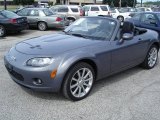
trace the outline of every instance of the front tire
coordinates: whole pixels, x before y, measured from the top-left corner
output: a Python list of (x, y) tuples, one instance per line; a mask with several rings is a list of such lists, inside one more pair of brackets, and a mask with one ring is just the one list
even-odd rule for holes
[(156, 65), (158, 58), (158, 47), (156, 45), (152, 45), (150, 48), (144, 61), (141, 65), (142, 67), (146, 69), (150, 69), (154, 68), (155, 64)]
[(88, 96), (93, 86), (93, 85), (95, 78), (95, 73), (93, 69), (89, 64), (82, 62), (80, 63), (78, 63), (73, 66), (68, 72), (64, 80), (63, 89), (63, 93), (65, 97), (74, 101), (82, 100), (83, 99)]
[(6, 35), (6, 31), (4, 27), (5, 26), (0, 25), (0, 37), (4, 37)]

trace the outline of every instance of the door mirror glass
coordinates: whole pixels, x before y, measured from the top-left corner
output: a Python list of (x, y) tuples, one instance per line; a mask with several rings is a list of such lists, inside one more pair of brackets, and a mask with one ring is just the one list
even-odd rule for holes
[(129, 40), (133, 39), (134, 36), (132, 32), (132, 34), (130, 33), (124, 33), (122, 37), (123, 40)]

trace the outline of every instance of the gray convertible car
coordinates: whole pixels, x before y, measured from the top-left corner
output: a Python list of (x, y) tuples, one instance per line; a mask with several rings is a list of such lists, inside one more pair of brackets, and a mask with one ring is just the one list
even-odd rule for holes
[(48, 35), (30, 39), (28, 39), (17, 44), (9, 50), (9, 52), (5, 55), (4, 60), (5, 65), (11, 77), (14, 81), (20, 85), (34, 90), (50, 92), (56, 92), (60, 91), (68, 98), (75, 101), (80, 100), (86, 97), (90, 92), (96, 79), (99, 80), (108, 76), (135, 66), (140, 65), (147, 69), (151, 69), (156, 65), (158, 57), (158, 53), (160, 45), (158, 38), (158, 34), (154, 31), (146, 29), (138, 28), (134, 27), (133, 23), (128, 22), (124, 22), (123, 27), (116, 19), (104, 17), (85, 17), (79, 19), (61, 33)]

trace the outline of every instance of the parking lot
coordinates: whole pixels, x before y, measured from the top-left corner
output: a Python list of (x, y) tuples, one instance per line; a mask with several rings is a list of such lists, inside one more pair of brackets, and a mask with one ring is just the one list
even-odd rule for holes
[(30, 30), (26, 30), (19, 34), (13, 35), (11, 34), (4, 38), (0, 38), (0, 120), (63, 120), (77, 120), (81, 119), (88, 120), (159, 120), (160, 118), (160, 63), (154, 69), (150, 70), (145, 70), (139, 67), (136, 67), (126, 71), (102, 80), (96, 82), (90, 95), (85, 99), (77, 102), (73, 102), (66, 99), (59, 93), (45, 93), (37, 92), (23, 88), (13, 82), (9, 76), (4, 66), (3, 59), (4, 54), (16, 43), (26, 39), (34, 37), (44, 35), (51, 34), (61, 31), (59, 30), (50, 30), (46, 31)]

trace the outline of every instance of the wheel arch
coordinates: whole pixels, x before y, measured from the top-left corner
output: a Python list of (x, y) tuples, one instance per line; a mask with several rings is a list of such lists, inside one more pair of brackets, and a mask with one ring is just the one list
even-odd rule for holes
[(63, 75), (62, 83), (60, 89), (61, 91), (62, 89), (64, 84), (65, 78), (69, 72), (70, 69), (75, 65), (82, 62), (89, 64), (93, 69), (95, 73), (95, 80), (97, 78), (98, 70), (98, 68), (95, 61), (89, 58), (82, 58), (84, 59), (79, 59), (72, 63), (67, 69), (64, 76)]
[(68, 16), (67, 19), (70, 20), (68, 19), (72, 19), (76, 20), (77, 19), (73, 16)]

